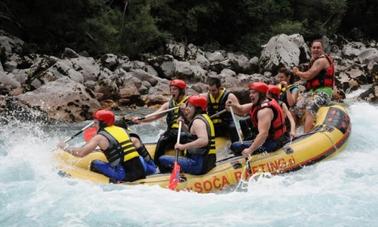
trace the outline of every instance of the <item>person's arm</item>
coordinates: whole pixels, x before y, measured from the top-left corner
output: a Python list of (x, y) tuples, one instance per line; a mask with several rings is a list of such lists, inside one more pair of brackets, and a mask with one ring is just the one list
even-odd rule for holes
[(82, 147), (74, 148), (67, 148), (66, 151), (77, 157), (83, 157), (90, 153), (96, 149), (96, 147), (101, 145), (101, 135), (96, 135), (90, 140)]
[(304, 72), (298, 71), (300, 70), (296, 67), (293, 68), (293, 74), (305, 80), (310, 80), (312, 79), (320, 73), (323, 69), (327, 68), (329, 63), (328, 63), (327, 59), (323, 58), (320, 59), (316, 60), (315, 61), (313, 65), (312, 65), (310, 69)]
[(208, 142), (208, 138), (206, 126), (205, 122), (199, 119), (195, 119), (197, 120), (194, 120), (191, 130), (191, 134), (193, 134), (197, 136), (197, 139), (191, 142), (184, 144), (177, 144), (175, 145), (175, 149), (183, 150), (188, 149), (201, 148), (207, 145), (209, 141)]
[(229, 112), (229, 108), (232, 107), (235, 114), (240, 116), (244, 116), (249, 113), (249, 112), (251, 109), (253, 104), (251, 103), (249, 103), (241, 105), (236, 97), (236, 96), (232, 95), (236, 98), (234, 99), (229, 97), (226, 102), (226, 108)]
[[(138, 124), (143, 123), (151, 122), (156, 120), (166, 115), (168, 113), (161, 113), (163, 114), (159, 114), (155, 115), (147, 117), (142, 120), (139, 119), (139, 117), (136, 117), (132, 118), (132, 120), (133, 122)], [(152, 113), (150, 114), (153, 115), (152, 114), (167, 110), (169, 106), (169, 102), (167, 102), (160, 106), (160, 108)]]
[(268, 137), (270, 128), (271, 122), (273, 118), (273, 112), (270, 108), (267, 108), (260, 110), (257, 115), (258, 121), (258, 130), (259, 132), (250, 147), (243, 150), (242, 152), (243, 156), (247, 157), (250, 155), (252, 155), (255, 150), (264, 144), (264, 143)]
[(283, 110), (286, 116), (289, 120), (290, 124), (290, 137), (293, 139), (295, 137), (296, 133), (296, 126), (295, 121), (291, 113), (288, 109), (285, 103), (284, 105), (283, 103), (282, 108), (283, 106)]
[(297, 88), (293, 89), (291, 92), (290, 89), (287, 89), (286, 93), (287, 101), (290, 107), (294, 106), (296, 103), (298, 95), (298, 90)]

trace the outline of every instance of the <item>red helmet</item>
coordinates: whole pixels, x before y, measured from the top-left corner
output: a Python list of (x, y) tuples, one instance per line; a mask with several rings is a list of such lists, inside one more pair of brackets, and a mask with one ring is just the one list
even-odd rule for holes
[(281, 90), (278, 86), (274, 85), (268, 85), (268, 93), (270, 93), (276, 96), (279, 96), (281, 92)]
[(175, 79), (170, 82), (170, 86), (174, 86), (180, 89), (185, 89), (186, 87), (186, 85), (185, 81), (179, 79)]
[(250, 83), (248, 87), (249, 87), (249, 90), (254, 90), (260, 93), (266, 94), (268, 90), (268, 85), (262, 82), (253, 82), (251, 83)]
[(190, 97), (189, 96), (188, 103), (196, 107), (202, 107), (200, 108), (204, 111), (206, 111), (207, 105), (207, 100), (205, 96), (195, 95), (194, 95)]
[(108, 110), (98, 110), (100, 111), (96, 111), (93, 116), (94, 119), (100, 121), (100, 122), (104, 122), (107, 126), (113, 125), (115, 121), (115, 116), (113, 112)]

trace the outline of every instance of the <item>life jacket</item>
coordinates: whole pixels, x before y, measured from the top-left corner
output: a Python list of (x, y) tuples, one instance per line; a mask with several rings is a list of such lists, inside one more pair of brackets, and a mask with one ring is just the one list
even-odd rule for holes
[(307, 81), (305, 86), (307, 90), (311, 90), (312, 89), (314, 90), (320, 87), (329, 87), (333, 88), (334, 84), (334, 71), (335, 73), (334, 65), (333, 61), (330, 56), (326, 55), (321, 55), (321, 56), (317, 58), (310, 62), (310, 64), (309, 68), (311, 68), (315, 61), (321, 58), (326, 58), (330, 65), (327, 69), (323, 69), (319, 74), (312, 79)]
[(252, 123), (255, 128), (258, 128), (258, 122), (257, 115), (258, 111), (265, 108), (269, 108), (273, 110), (274, 116), (271, 122), (271, 125), (269, 130), (269, 134), (268, 138), (275, 140), (279, 139), (281, 137), (285, 134), (286, 131), (285, 120), (283, 116), (283, 111), (279, 104), (278, 104), (276, 100), (273, 99), (266, 102), (263, 102), (261, 105), (253, 106), (250, 112), (250, 116)]
[(125, 165), (130, 160), (137, 157), (139, 158), (139, 155), (128, 134), (122, 127), (114, 126), (109, 126), (104, 128), (97, 133), (102, 135), (108, 139), (109, 143), (109, 147), (103, 151), (105, 155), (111, 166), (115, 166), (121, 163)]
[(215, 131), (213, 123), (208, 114), (198, 114), (200, 115), (196, 115), (189, 125), (189, 131), (192, 126), (194, 120), (199, 119), (203, 121), (206, 125), (207, 132), (208, 136), (208, 144), (202, 148), (207, 150), (208, 151), (204, 154), (203, 165), (202, 173), (206, 173), (210, 170), (215, 166), (216, 158), (216, 154), (215, 135)]
[[(208, 104), (207, 111), (210, 116), (224, 109), (225, 109), (225, 105), (227, 100), (230, 93), (231, 92), (226, 91), (226, 89), (222, 89), (221, 93), (220, 94), (216, 100), (209, 92), (207, 99), (208, 100)], [(225, 112), (227, 113), (223, 113), (221, 117), (219, 115), (212, 118), (212, 122), (215, 124), (219, 124), (222, 123), (222, 119), (231, 119), (231, 116), (229, 112)]]
[[(166, 119), (168, 129), (178, 129), (178, 121), (180, 108), (177, 108), (169, 112), (168, 113)], [(170, 99), (169, 104), (169, 109), (172, 108), (179, 106), (186, 102), (189, 97), (188, 96), (184, 96), (180, 102), (176, 103), (176, 101), (172, 98)]]

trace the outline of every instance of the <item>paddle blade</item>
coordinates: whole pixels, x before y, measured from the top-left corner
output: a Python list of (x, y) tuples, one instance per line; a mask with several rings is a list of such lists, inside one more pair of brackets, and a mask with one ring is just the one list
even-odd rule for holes
[(179, 182), (180, 174), (180, 170), (181, 168), (177, 161), (174, 164), (174, 166), (172, 172), (170, 176), (169, 186), (168, 186), (170, 190), (175, 190)]
[(84, 140), (87, 142), (93, 137), (97, 134), (97, 129), (95, 127), (92, 127), (88, 128), (84, 131), (83, 136)]

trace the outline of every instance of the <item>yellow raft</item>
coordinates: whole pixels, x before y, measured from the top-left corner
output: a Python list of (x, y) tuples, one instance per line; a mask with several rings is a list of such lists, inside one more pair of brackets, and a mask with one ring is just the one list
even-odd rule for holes
[[(300, 169), (304, 166), (312, 164), (322, 160), (330, 158), (342, 151), (346, 145), (351, 131), (351, 126), (350, 119), (345, 108), (340, 105), (332, 105), (332, 106), (320, 108), (317, 114), (315, 127), (311, 132), (298, 137), (290, 143), (286, 144), (283, 148), (271, 153), (265, 153), (253, 155), (249, 162), (252, 174), (260, 172), (269, 172), (272, 174), (280, 174)], [(236, 185), (239, 181), (246, 160), (240, 156), (218, 161), (216, 167), (206, 174), (199, 176), (187, 174), (183, 174), (177, 187), (177, 190), (188, 190), (203, 193), (217, 191), (229, 186)], [(106, 160), (102, 152), (93, 152), (85, 157), (81, 158), (74, 157), (68, 153), (58, 149), (55, 154), (57, 159), (59, 172), (64, 176), (91, 181), (98, 183), (105, 184), (109, 183), (109, 178), (97, 173), (91, 172), (89, 169), (90, 162), (95, 159)], [(151, 185), (159, 185), (164, 188), (168, 187), (170, 173), (166, 174), (158, 174), (149, 176), (145, 179), (123, 184), (132, 185), (142, 184)], [(226, 148), (230, 143), (223, 138), (217, 138), (216, 144), (217, 150)], [(152, 155), (155, 149), (155, 145), (148, 145), (147, 148)]]

